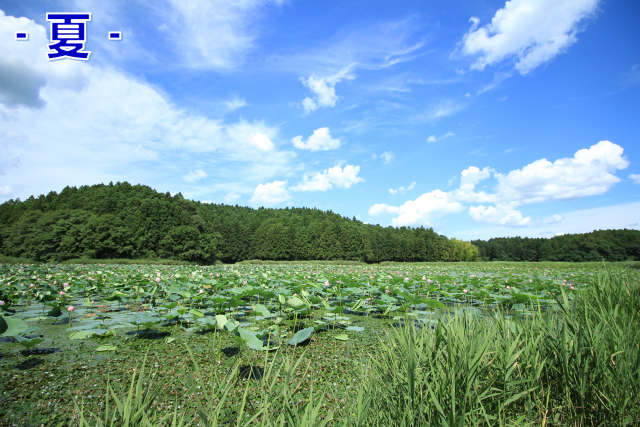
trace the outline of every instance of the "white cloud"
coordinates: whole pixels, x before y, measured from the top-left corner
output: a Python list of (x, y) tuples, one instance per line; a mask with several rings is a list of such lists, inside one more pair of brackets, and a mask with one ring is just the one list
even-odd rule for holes
[(389, 151), (385, 151), (379, 156), (383, 159), (383, 163), (386, 164), (388, 164), (394, 160), (395, 158), (395, 156), (393, 152)]
[(257, 134), (252, 133), (247, 139), (251, 145), (255, 147), (261, 151), (268, 151), (273, 150), (274, 146), (272, 142), (265, 134), (261, 133), (255, 133)]
[(414, 180), (406, 189), (404, 186), (400, 187), (397, 189), (389, 189), (389, 193), (394, 194), (392, 195), (399, 194), (404, 195), (406, 191), (409, 191), (416, 187), (416, 183)]
[(334, 107), (339, 98), (335, 92), (335, 85), (344, 79), (353, 79), (351, 72), (353, 64), (345, 67), (332, 76), (322, 78), (313, 75), (306, 79), (300, 78), (303, 84), (307, 87), (314, 93), (315, 97), (313, 98), (306, 97), (302, 102), (306, 114), (320, 107)]
[(612, 174), (628, 166), (629, 162), (623, 155), (623, 148), (608, 141), (602, 141), (588, 149), (582, 149), (576, 152), (573, 158), (565, 158), (559, 159), (552, 163), (545, 159), (538, 160), (522, 168), (510, 172), (506, 175), (495, 173), (498, 183), (497, 192), (503, 200), (517, 200), (526, 203), (538, 203), (559, 200), (571, 200), (587, 196), (603, 194), (607, 191), (621, 179)]
[(254, 48), (254, 41), (257, 36), (256, 22), (261, 15), (260, 10), (264, 5), (272, 2), (260, 0), (241, 0), (237, 1), (215, 0), (199, 0), (193, 1), (167, 0), (169, 7), (159, 6), (153, 10), (161, 15), (159, 29), (166, 34), (167, 42), (172, 47), (175, 54), (181, 56), (182, 62), (193, 68), (223, 71), (234, 69), (242, 63), (246, 54)]
[(275, 182), (264, 184), (259, 184), (256, 188), (250, 201), (250, 204), (270, 206), (290, 199), (291, 197), (286, 188), (287, 181), (273, 181)]
[(471, 17), (472, 27), (465, 35), (462, 42), (462, 51), (466, 54), (482, 54), (471, 68), (482, 71), (487, 65), (494, 64), (511, 57), (516, 57), (515, 69), (523, 75), (567, 50), (577, 39), (576, 35), (580, 29), (579, 23), (595, 13), (599, 0), (512, 0), (506, 2), (505, 6), (497, 11), (490, 24), (478, 28), (480, 19)]
[[(174, 105), (167, 95), (147, 82), (108, 68), (83, 61), (56, 61), (49, 63), (46, 58), (47, 38), (45, 28), (25, 18), (19, 19), (0, 15), (0, 37), (13, 39), (15, 30), (29, 31), (29, 43), (0, 43), (0, 165), (4, 185), (11, 187), (18, 197), (26, 197), (61, 189), (68, 185), (84, 185), (111, 181), (150, 182), (176, 192), (175, 183), (182, 180), (180, 170), (190, 170), (194, 162), (205, 163), (215, 179), (237, 180), (247, 187), (241, 191), (249, 191), (258, 183), (297, 172), (303, 166), (293, 164), (294, 151), (259, 151), (248, 139), (251, 135), (263, 134), (271, 141), (277, 137), (278, 129), (261, 122), (240, 120), (233, 123), (187, 111)], [(24, 87), (17, 92), (9, 83), (16, 79), (11, 67), (16, 67), (25, 75), (35, 75), (33, 80), (25, 79)], [(16, 45), (22, 46), (22, 51), (16, 51)]]
[(398, 207), (384, 204), (376, 204), (371, 207), (369, 211), (369, 215), (378, 215), (384, 213), (398, 214), (398, 217), (392, 219), (391, 226), (400, 226), (431, 225), (430, 221), (435, 218), (447, 214), (459, 212), (464, 209), (462, 204), (449, 198), (448, 194), (439, 190), (436, 190), (422, 195), (415, 200), (410, 200)]
[(86, 85), (91, 66), (84, 61), (48, 61), (46, 54), (49, 50), (47, 46), (48, 40), (45, 28), (34, 21), (23, 17), (19, 18), (7, 16), (0, 9), (0, 40), (13, 40), (16, 31), (25, 31), (29, 33), (30, 42), (0, 43), (0, 104), (9, 110), (22, 106), (37, 109), (43, 108), (46, 104), (45, 100), (40, 96), (40, 92), (45, 86), (79, 91)]
[(632, 179), (635, 184), (640, 184), (640, 174), (631, 174), (630, 173), (629, 178)]
[(248, 105), (244, 99), (240, 99), (240, 98), (235, 97), (225, 101), (225, 103), (228, 111), (233, 111), (237, 109), (241, 108), (247, 105)]
[(456, 135), (452, 132), (449, 131), (443, 135), (439, 136), (441, 137), (437, 137), (434, 135), (432, 135), (427, 138), (427, 142), (432, 143), (436, 142), (436, 141), (444, 139)]
[[(612, 174), (627, 167), (629, 162), (623, 155), (623, 148), (608, 141), (602, 141), (586, 149), (582, 149), (576, 152), (573, 158), (561, 158), (552, 163), (545, 159), (538, 160), (522, 168), (512, 171), (505, 175), (488, 168), (481, 170), (476, 167), (471, 167), (462, 172), (461, 187), (451, 195), (457, 200), (472, 202), (503, 203), (517, 201), (523, 204), (570, 200), (593, 195), (603, 194), (621, 179)], [(488, 178), (492, 172), (498, 182), (494, 193), (475, 192), (474, 189), (478, 182)]]
[(241, 197), (241, 194), (230, 192), (223, 197), (223, 200), (228, 204), (232, 204)]
[(523, 218), (521, 211), (514, 208), (520, 204), (516, 202), (514, 203), (507, 203), (503, 204), (499, 203), (494, 206), (486, 206), (482, 205), (469, 207), (469, 213), (475, 221), (492, 224), (500, 225), (510, 227), (521, 227), (533, 225), (530, 217)]
[(1, 186), (0, 189), (0, 196), (4, 197), (8, 197), (12, 193), (12, 189), (8, 186)]
[(328, 127), (324, 127), (322, 128), (316, 129), (307, 141), (303, 141), (301, 136), (297, 136), (291, 139), (291, 141), (296, 148), (301, 149), (307, 149), (313, 151), (324, 151), (336, 149), (342, 145), (341, 140), (331, 138), (330, 132)]
[(460, 186), (460, 190), (465, 191), (473, 191), (478, 183), (483, 180), (489, 178), (491, 174), (494, 170), (488, 167), (486, 167), (481, 170), (475, 166), (471, 166), (461, 172)]
[(191, 183), (204, 178), (208, 176), (207, 175), (203, 170), (200, 169), (196, 169), (198, 170), (193, 171), (186, 175), (183, 175), (183, 178), (186, 182)]
[(337, 165), (323, 172), (315, 174), (311, 179), (305, 174), (302, 182), (295, 186), (289, 188), (289, 190), (296, 191), (326, 191), (332, 189), (334, 185), (337, 187), (347, 189), (359, 182), (364, 182), (364, 179), (357, 176), (360, 170), (360, 166), (347, 165), (343, 168)]
[[(524, 217), (518, 207), (527, 204), (571, 200), (587, 196), (603, 194), (621, 180), (612, 173), (627, 167), (629, 162), (623, 155), (623, 148), (608, 141), (602, 141), (586, 149), (578, 150), (572, 158), (561, 158), (552, 163), (544, 159), (538, 160), (520, 169), (514, 170), (506, 174), (502, 174), (489, 167), (481, 168), (472, 166), (462, 171), (459, 188), (448, 193), (437, 190), (424, 194), (414, 201), (410, 200), (400, 207), (376, 204), (370, 208), (370, 216), (385, 213), (399, 214), (392, 221), (392, 225), (410, 225), (428, 223), (435, 214), (458, 212), (464, 208), (462, 204), (483, 203), (468, 207), (468, 212), (475, 221), (509, 227), (543, 226), (563, 221), (563, 215), (554, 215), (547, 219), (536, 221), (529, 217)], [(478, 183), (493, 176), (497, 182), (492, 192), (476, 191)], [(633, 175), (629, 178), (638, 179), (640, 175)], [(399, 191), (390, 189), (391, 194), (395, 194)]]

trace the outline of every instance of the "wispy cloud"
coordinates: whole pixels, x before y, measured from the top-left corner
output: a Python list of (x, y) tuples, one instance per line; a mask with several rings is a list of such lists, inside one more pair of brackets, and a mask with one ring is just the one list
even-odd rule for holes
[(445, 139), (449, 137), (455, 136), (455, 134), (453, 132), (449, 131), (448, 132), (444, 134), (439, 137), (437, 137), (434, 135), (432, 135), (427, 138), (427, 142), (432, 143), (436, 142), (440, 140)]

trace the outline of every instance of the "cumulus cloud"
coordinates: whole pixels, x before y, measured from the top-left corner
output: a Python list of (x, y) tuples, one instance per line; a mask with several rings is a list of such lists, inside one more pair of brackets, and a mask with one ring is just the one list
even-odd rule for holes
[(353, 65), (350, 65), (343, 68), (335, 74), (331, 76), (322, 78), (312, 75), (306, 79), (300, 78), (303, 84), (313, 92), (315, 96), (313, 98), (307, 97), (302, 101), (302, 104), (306, 115), (320, 107), (334, 107), (339, 98), (336, 94), (335, 89), (335, 85), (344, 79), (354, 79), (351, 73)]
[(266, 135), (262, 133), (255, 133), (257, 134), (252, 133), (248, 139), (249, 143), (256, 148), (261, 151), (269, 151), (273, 149), (274, 145), (270, 139)]
[(203, 170), (199, 169), (196, 170), (191, 172), (186, 175), (183, 175), (183, 178), (186, 182), (191, 183), (204, 178), (208, 176), (207, 175)]
[[(462, 172), (461, 187), (452, 194), (458, 200), (495, 203), (518, 201), (524, 204), (555, 201), (572, 200), (582, 197), (603, 194), (621, 179), (612, 174), (628, 166), (629, 162), (623, 155), (623, 148), (608, 141), (601, 141), (587, 149), (581, 149), (571, 158), (561, 158), (552, 163), (546, 159), (540, 159), (522, 168), (503, 174), (496, 172), (490, 168), (479, 169), (475, 167), (471, 167)], [(492, 172), (498, 183), (493, 193), (475, 192), (474, 189), (479, 181), (489, 178)]]
[(291, 197), (286, 188), (287, 181), (273, 181), (275, 182), (264, 184), (259, 184), (254, 191), (252, 198), (250, 199), (250, 203), (254, 205), (263, 205), (268, 206), (277, 204), (290, 199)]
[(0, 43), (0, 104), (6, 108), (13, 109), (22, 106), (35, 109), (39, 109), (45, 107), (45, 100), (40, 96), (40, 92), (45, 86), (61, 88), (78, 91), (82, 89), (86, 83), (91, 66), (83, 61), (48, 61), (46, 54), (49, 50), (47, 46), (48, 40), (45, 28), (34, 21), (23, 17), (18, 18), (7, 16), (0, 9), (0, 39), (5, 40), (13, 40), (16, 32), (20, 31), (29, 32), (30, 42)]
[(384, 151), (380, 156), (381, 159), (383, 159), (383, 163), (385, 164), (389, 164), (391, 162), (395, 159), (395, 156), (393, 152), (389, 151)]
[(587, 196), (603, 194), (621, 179), (612, 174), (627, 167), (630, 163), (623, 154), (623, 148), (608, 141), (601, 141), (587, 149), (582, 149), (576, 152), (573, 158), (565, 158), (559, 159), (552, 163), (545, 159), (538, 160), (520, 169), (512, 171), (505, 175), (494, 173), (498, 183), (497, 192), (503, 200), (518, 200), (524, 203), (538, 203), (559, 200), (571, 200)]
[(5, 197), (11, 196), (12, 190), (9, 186), (0, 186), (0, 196)]
[(379, 215), (385, 213), (397, 214), (398, 216), (392, 219), (391, 225), (395, 226), (412, 225), (410, 226), (423, 225), (431, 225), (431, 220), (443, 215), (462, 211), (464, 208), (462, 204), (451, 199), (448, 194), (439, 190), (434, 191), (421, 195), (415, 200), (410, 200), (398, 207), (384, 204), (376, 204), (371, 207), (369, 211), (369, 215)]
[(395, 194), (399, 194), (404, 195), (406, 191), (409, 191), (416, 187), (416, 183), (414, 180), (409, 186), (405, 188), (404, 186), (400, 187), (397, 189), (392, 189), (394, 188), (389, 189), (389, 193), (395, 195)]
[(296, 148), (300, 149), (304, 149), (312, 151), (324, 151), (336, 149), (342, 145), (341, 141), (338, 139), (331, 138), (329, 127), (324, 127), (322, 128), (316, 129), (307, 141), (303, 141), (302, 136), (297, 136), (291, 139), (291, 141)]
[[(467, 208), (469, 213), (475, 221), (511, 227), (541, 226), (563, 221), (562, 215), (554, 215), (544, 220), (536, 220), (523, 216), (518, 208), (526, 204), (573, 200), (582, 197), (603, 194), (621, 180), (614, 173), (629, 166), (629, 162), (623, 155), (623, 148), (608, 141), (601, 141), (589, 148), (578, 150), (572, 158), (561, 158), (552, 163), (545, 159), (538, 160), (520, 169), (514, 170), (506, 174), (502, 174), (489, 167), (480, 168), (472, 166), (462, 171), (459, 188), (448, 193), (437, 190), (424, 194), (414, 201), (409, 201), (399, 207), (377, 204), (373, 205), (369, 211), (370, 215), (389, 213), (398, 215), (391, 223), (395, 225), (411, 225), (428, 223), (435, 213), (446, 213), (457, 212), (463, 209), (463, 205), (481, 203)], [(476, 191), (476, 186), (482, 181), (493, 177), (498, 182), (490, 192)], [(640, 181), (640, 175), (631, 174), (629, 178)], [(425, 203), (431, 203), (430, 207), (424, 208)], [(390, 189), (392, 195), (397, 190)]]
[(519, 202), (512, 202), (510, 203), (498, 203), (494, 206), (486, 206), (482, 205), (469, 207), (469, 213), (473, 219), (479, 222), (504, 226), (507, 227), (515, 227), (538, 226), (547, 225), (560, 222), (565, 218), (561, 215), (554, 215), (550, 218), (546, 220), (534, 221), (529, 217), (523, 217), (521, 210), (515, 209), (519, 204)]
[(640, 174), (630, 174), (629, 177), (635, 184), (640, 184)]
[(241, 194), (232, 192), (230, 192), (223, 197), (223, 200), (228, 204), (232, 204), (241, 197)]
[[(44, 193), (70, 185), (117, 181), (153, 182), (171, 188), (177, 180), (182, 180), (181, 169), (189, 171), (195, 161), (208, 164), (217, 178), (226, 179), (232, 177), (242, 183), (242, 191), (249, 191), (258, 183), (296, 172), (302, 167), (291, 162), (295, 157), (294, 151), (260, 150), (248, 139), (262, 133), (263, 149), (278, 136), (278, 129), (258, 120), (229, 122), (178, 108), (165, 93), (143, 80), (85, 61), (46, 61), (47, 39), (45, 27), (25, 18), (14, 18), (1, 14), (0, 19), (0, 37), (12, 40), (16, 31), (29, 31), (29, 43), (0, 43), (0, 174), (5, 174), (0, 184), (10, 186), (17, 197)], [(10, 84), (15, 78), (2, 72), (14, 66), (19, 67), (25, 75), (30, 73), (45, 79), (44, 83), (37, 79), (26, 89), (18, 90)]]
[(432, 143), (436, 142), (436, 141), (444, 139), (455, 135), (454, 133), (449, 131), (443, 135), (439, 136), (441, 137), (437, 137), (434, 135), (432, 135), (427, 138), (427, 142)]
[(470, 19), (472, 26), (462, 40), (462, 53), (472, 55), (481, 54), (471, 68), (481, 71), (488, 65), (500, 62), (508, 58), (515, 57), (515, 69), (523, 75), (565, 51), (576, 42), (581, 22), (595, 13), (599, 0), (512, 0), (506, 2), (505, 6), (497, 11), (490, 24), (479, 27), (480, 20), (474, 17)]
[(339, 188), (343, 188), (347, 189), (359, 182), (364, 182), (364, 178), (358, 177), (360, 166), (346, 165), (344, 169), (337, 165), (327, 170), (319, 173), (310, 178), (305, 174), (302, 182), (295, 186), (288, 189), (294, 191), (326, 191), (332, 189), (334, 185)]

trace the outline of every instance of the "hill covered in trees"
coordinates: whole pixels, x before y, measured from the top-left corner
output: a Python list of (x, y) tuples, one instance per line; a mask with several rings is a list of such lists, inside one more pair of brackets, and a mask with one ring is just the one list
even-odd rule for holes
[(597, 261), (605, 260), (613, 262), (617, 261), (640, 260), (640, 230), (623, 229), (621, 230), (600, 230), (582, 234), (571, 234), (556, 236), (550, 239), (542, 238), (523, 238), (519, 237), (503, 238), (492, 238), (487, 241), (479, 240), (470, 242), (479, 248), (481, 259), (489, 261), (557, 261), (574, 262)]
[(365, 224), (353, 218), (349, 219), (332, 212), (306, 208), (271, 209), (200, 203), (185, 199), (181, 194), (159, 193), (147, 186), (124, 183), (75, 187), (67, 187), (59, 193), (54, 192), (25, 200), (10, 200), (0, 205), (0, 253), (7, 256), (30, 258), (39, 261), (58, 261), (74, 258), (108, 259), (113, 258), (155, 258), (176, 259), (207, 264), (220, 260), (227, 263), (253, 259), (286, 260), (353, 260), (369, 262), (394, 261), (474, 261), (479, 254), (478, 249), (469, 243), (439, 235), (430, 228), (386, 227)]

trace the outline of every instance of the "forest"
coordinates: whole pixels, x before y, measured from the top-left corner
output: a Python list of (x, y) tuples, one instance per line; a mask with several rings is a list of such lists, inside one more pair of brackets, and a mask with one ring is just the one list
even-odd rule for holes
[(549, 239), (543, 238), (512, 237), (508, 238), (493, 238), (488, 241), (478, 240), (471, 241), (473, 245), (480, 249), (480, 260), (491, 261), (553, 261), (578, 262), (599, 261), (604, 260), (613, 262), (618, 261), (640, 261), (640, 230), (622, 229), (620, 230), (599, 230), (588, 233), (559, 235)]
[(53, 192), (24, 200), (10, 200), (0, 205), (0, 255), (56, 262), (77, 258), (102, 259), (174, 259), (202, 264), (233, 263), (251, 259), (284, 261), (325, 260), (346, 260), (373, 263), (388, 261), (396, 262), (471, 261), (615, 261), (640, 260), (640, 230), (610, 230), (546, 238), (498, 238), (466, 242), (438, 234), (432, 228), (382, 227), (314, 208), (255, 209), (236, 205), (210, 204), (185, 199), (181, 194), (160, 193), (147, 186), (119, 183), (65, 188), (59, 193)]
[(366, 224), (354, 218), (350, 219), (329, 211), (308, 208), (260, 209), (219, 204), (206, 204), (185, 199), (181, 194), (160, 193), (147, 186), (119, 183), (65, 188), (59, 193), (54, 192), (25, 200), (10, 200), (0, 205), (0, 253), (8, 256), (55, 262), (76, 258), (106, 259), (123, 258), (135, 259), (154, 258), (183, 260), (200, 264), (233, 263), (245, 260), (351, 260), (372, 263), (386, 261), (476, 261), (479, 250), (469, 243), (439, 235), (432, 228), (386, 227)]

